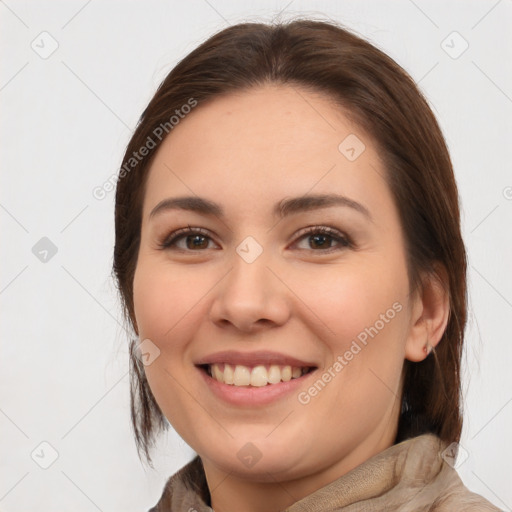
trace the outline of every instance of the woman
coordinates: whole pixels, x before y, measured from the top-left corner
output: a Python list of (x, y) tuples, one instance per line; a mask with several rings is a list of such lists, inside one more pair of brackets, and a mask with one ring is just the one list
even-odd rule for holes
[(465, 488), (453, 467), (461, 432), (460, 360), (466, 319), (466, 253), (461, 237), (457, 190), (449, 154), (435, 117), (410, 77), (394, 61), (367, 42), (332, 23), (298, 20), (280, 25), (242, 24), (227, 28), (200, 45), (170, 72), (145, 110), (126, 151), (117, 186), (114, 269), (126, 315), (138, 339), (131, 342), (132, 418), (138, 449), (151, 462), (149, 450), (158, 432), (170, 424), (199, 455), (169, 480), (155, 510), (263, 511), (400, 510), (404, 511), (499, 510), (489, 502)]

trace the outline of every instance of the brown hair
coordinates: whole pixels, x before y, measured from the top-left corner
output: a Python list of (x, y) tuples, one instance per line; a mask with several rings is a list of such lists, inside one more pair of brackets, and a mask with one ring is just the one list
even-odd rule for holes
[[(199, 105), (222, 95), (269, 83), (295, 86), (326, 94), (359, 126), (374, 139), (386, 169), (386, 178), (398, 208), (406, 243), (408, 271), (412, 292), (422, 288), (422, 275), (435, 275), (441, 264), (447, 275), (441, 279), (449, 295), (450, 313), (446, 329), (435, 351), (421, 362), (404, 361), (402, 403), (396, 442), (428, 432), (434, 433), (447, 442), (459, 441), (462, 427), (460, 363), (466, 317), (466, 253), (460, 230), (458, 195), (451, 162), (442, 133), (433, 113), (412, 79), (397, 63), (370, 43), (332, 22), (297, 19), (291, 22), (270, 24), (244, 23), (229, 27), (214, 35), (179, 62), (163, 81), (142, 115), (126, 150), (117, 184), (115, 212), (115, 243), (113, 269), (121, 297), (125, 318), (137, 333), (133, 297), (133, 282), (140, 240), (143, 198), (150, 163), (161, 141), (157, 140), (148, 155), (134, 161), (133, 156), (164, 126), (178, 109), (193, 100)], [(150, 449), (158, 433), (168, 426), (145, 378), (144, 366), (135, 353), (135, 340), (130, 340), (131, 414), (137, 448), (151, 465)]]

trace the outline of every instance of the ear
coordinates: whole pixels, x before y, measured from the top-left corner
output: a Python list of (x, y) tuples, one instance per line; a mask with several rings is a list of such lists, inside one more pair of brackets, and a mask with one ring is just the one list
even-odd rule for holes
[[(450, 310), (448, 275), (443, 265), (437, 263), (433, 272), (423, 276), (421, 289), (416, 292), (413, 298), (411, 325), (405, 348), (405, 358), (414, 362), (423, 361), (429, 354), (431, 349), (439, 343), (445, 331), (448, 322)], [(428, 342), (430, 349), (425, 351)]]

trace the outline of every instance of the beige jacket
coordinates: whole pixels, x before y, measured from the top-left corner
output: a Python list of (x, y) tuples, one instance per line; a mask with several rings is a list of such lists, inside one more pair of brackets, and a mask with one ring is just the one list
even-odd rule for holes
[[(441, 455), (446, 446), (438, 437), (432, 434), (425, 434), (394, 445), (369, 459), (338, 479), (292, 505), (283, 512), (360, 512), (481, 512), (501, 511), (481, 496), (471, 492), (464, 486), (456, 471), (445, 460)], [(159, 502), (148, 512), (186, 512), (190, 511), (211, 512), (209, 504), (209, 493), (201, 461), (197, 457), (168, 480)], [(196, 485), (196, 489), (190, 489), (183, 481), (184, 475), (189, 475)]]

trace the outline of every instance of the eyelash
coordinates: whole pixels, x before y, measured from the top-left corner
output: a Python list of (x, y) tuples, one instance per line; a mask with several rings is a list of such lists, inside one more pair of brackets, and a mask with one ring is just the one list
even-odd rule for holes
[[(351, 238), (336, 229), (325, 226), (311, 226), (303, 230), (299, 233), (297, 241), (304, 238), (308, 235), (311, 236), (317, 234), (326, 235), (334, 241), (339, 243), (339, 247), (331, 247), (327, 249), (308, 249), (314, 252), (329, 253), (335, 251), (355, 247)], [(177, 230), (171, 233), (158, 245), (161, 250), (171, 249), (175, 243), (183, 237), (197, 235), (211, 239), (207, 230), (200, 228), (193, 228), (189, 225), (188, 227)], [(202, 250), (192, 250), (179, 248), (174, 250), (185, 252), (202, 252)], [(302, 250), (309, 250), (307, 249), (299, 249)]]

